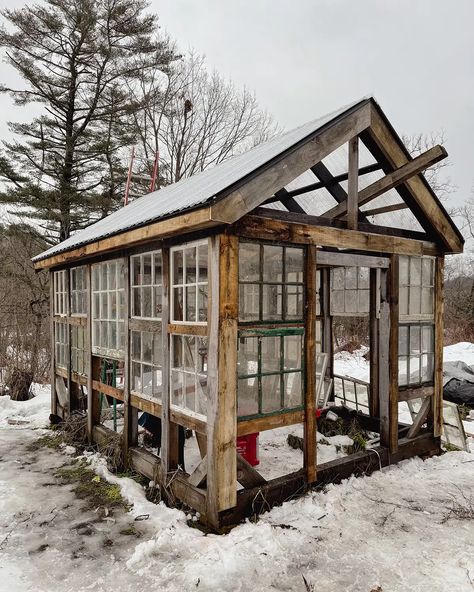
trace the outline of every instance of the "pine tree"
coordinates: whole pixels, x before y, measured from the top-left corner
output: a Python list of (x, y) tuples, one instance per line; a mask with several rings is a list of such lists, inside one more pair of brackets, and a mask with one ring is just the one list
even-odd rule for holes
[(4, 143), (0, 156), (0, 178), (4, 181), (0, 201), (14, 207), (15, 211), (41, 227), (50, 242), (65, 239), (74, 231), (107, 214), (118, 205), (122, 198), (125, 173), (120, 151), (134, 143), (132, 117), (143, 105), (130, 90), (137, 81), (158, 70), (165, 70), (178, 58), (171, 43), (167, 39), (159, 37), (156, 17), (146, 13), (147, 4), (142, 0), (45, 0), (45, 3), (1, 12), (8, 25), (0, 27), (0, 46), (4, 48), (6, 60), (18, 73), (24, 82), (23, 89), (0, 87), (0, 91), (10, 94), (16, 105), (38, 104), (41, 112), (31, 122), (8, 124), (15, 140)]

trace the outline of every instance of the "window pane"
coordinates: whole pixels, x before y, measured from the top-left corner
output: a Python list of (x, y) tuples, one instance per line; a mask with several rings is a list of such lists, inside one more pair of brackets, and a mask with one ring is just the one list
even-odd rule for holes
[(172, 370), (171, 375), (171, 403), (179, 407), (184, 407), (184, 396), (183, 373), (177, 370)]
[(301, 380), (301, 373), (296, 372), (294, 373), (289, 373), (284, 375), (284, 404), (285, 408), (291, 408), (303, 405), (302, 395)]
[(422, 292), (421, 313), (424, 314), (428, 314), (432, 315), (434, 311), (434, 295), (433, 288), (429, 287), (430, 288), (422, 288)]
[(137, 287), (132, 288), (132, 315), (135, 316), (140, 317), (141, 315), (141, 288)]
[(240, 284), (239, 291), (239, 317), (241, 321), (254, 321), (259, 319), (259, 290), (260, 286), (257, 284)]
[(208, 244), (202, 244), (198, 246), (198, 282), (208, 282)]
[(194, 372), (196, 367), (196, 338), (193, 336), (183, 336), (184, 354), (184, 363), (183, 368), (188, 372)]
[(117, 286), (117, 267), (115, 262), (112, 262), (108, 264), (108, 289), (111, 290), (115, 290)]
[(162, 314), (162, 287), (160, 286), (158, 287), (153, 288), (154, 292), (154, 305), (153, 316), (156, 317), (160, 318)]
[(182, 359), (182, 337), (179, 335), (174, 335), (171, 337), (172, 341), (172, 360), (171, 360), (173, 368), (181, 368), (183, 364)]
[(149, 319), (152, 315), (152, 286), (148, 286), (141, 288), (142, 306), (142, 316)]
[(191, 411), (195, 411), (195, 397), (196, 393), (195, 380), (195, 374), (190, 374), (186, 373), (184, 374), (185, 388), (185, 407)]
[(285, 287), (286, 291), (286, 314), (285, 316), (286, 320), (296, 320), (303, 319), (304, 309), (303, 286), (294, 286), (290, 285)]
[(333, 290), (343, 290), (345, 287), (344, 278), (345, 272), (345, 268), (341, 267), (331, 269), (331, 278), (332, 282), (331, 282)]
[(258, 338), (256, 337), (239, 338), (238, 361), (238, 375), (243, 376), (253, 374), (257, 374), (258, 370)]
[(261, 373), (272, 372), (280, 372), (281, 337), (277, 336), (270, 337), (261, 337)]
[(346, 290), (349, 289), (357, 289), (358, 270), (357, 267), (346, 267), (345, 270), (345, 286)]
[(197, 320), (200, 322), (207, 322), (208, 297), (208, 290), (207, 285), (198, 285), (198, 316)]
[(345, 309), (344, 309), (346, 313), (358, 313), (358, 290), (347, 289), (345, 292)]
[(241, 242), (239, 245), (239, 281), (258, 282), (260, 279), (260, 245), (258, 244)]
[(141, 333), (138, 331), (132, 331), (131, 340), (131, 355), (133, 359), (137, 361), (141, 361)]
[(177, 250), (172, 252), (172, 258), (173, 280), (174, 284), (183, 284), (183, 251)]
[(161, 285), (162, 283), (162, 255), (161, 251), (157, 251), (159, 252), (155, 252), (153, 257), (154, 261), (154, 276), (153, 281), (155, 285)]
[(141, 260), (140, 256), (133, 256), (132, 258), (131, 256), (132, 278), (132, 285), (136, 286), (140, 284), (140, 274), (141, 276), (140, 265)]
[(362, 267), (358, 268), (358, 287), (361, 289), (368, 289), (369, 287), (369, 269), (365, 267)]
[(262, 400), (262, 413), (269, 413), (277, 411), (281, 409), (281, 398), (280, 379), (280, 375), (262, 376), (261, 378)]
[(243, 379), (239, 379), (238, 384), (238, 416), (240, 417), (258, 414), (258, 380), (255, 376), (254, 378)]
[(421, 258), (415, 257), (410, 257), (410, 286), (421, 286)]
[(293, 370), (301, 368), (302, 340), (302, 335), (289, 335), (284, 337), (284, 370)]
[(152, 396), (152, 365), (142, 364), (142, 372), (143, 392), (145, 395)]
[(430, 325), (423, 325), (422, 328), (422, 346), (423, 352), (434, 352), (434, 326)]
[(421, 330), (420, 326), (412, 325), (409, 332), (410, 346), (410, 354), (417, 354), (421, 353)]
[(262, 288), (263, 301), (262, 312), (262, 320), (282, 320), (282, 290), (283, 286), (281, 284), (273, 285), (263, 285)]
[(406, 286), (400, 286), (399, 291), (399, 314), (402, 315), (408, 315), (408, 287)]
[(422, 268), (423, 286), (430, 286), (434, 284), (434, 260), (431, 258), (423, 257), (422, 262)]
[(331, 310), (332, 314), (343, 313), (345, 308), (344, 299), (344, 294), (345, 294), (343, 290), (334, 290), (331, 294)]
[(152, 259), (151, 254), (147, 254), (143, 256), (143, 274), (141, 284), (144, 285), (151, 285), (152, 281)]
[(153, 365), (158, 366), (156, 365), (161, 365), (162, 361), (162, 335), (154, 333), (153, 336), (153, 348), (152, 359)]
[(142, 388), (141, 383), (141, 366), (138, 362), (133, 362), (132, 365), (132, 390), (139, 392), (141, 392)]
[(422, 374), (421, 378), (422, 382), (432, 381), (434, 377), (434, 354), (424, 354), (421, 358), (422, 370)]
[(174, 287), (173, 291), (174, 302), (173, 319), (179, 321), (183, 320), (183, 288), (181, 287), (175, 288)]
[(421, 287), (415, 287), (411, 286), (409, 292), (409, 315), (419, 315), (421, 312)]
[(207, 376), (204, 374), (197, 374), (197, 382), (196, 405), (196, 411), (204, 415), (207, 415)]
[(185, 281), (187, 284), (196, 282), (196, 247), (190, 247), (185, 249), (185, 256), (186, 274)]
[(399, 329), (399, 354), (400, 356), (404, 355), (408, 355), (408, 327), (404, 326), (400, 326)]
[(142, 355), (141, 360), (147, 364), (152, 364), (152, 352), (153, 334), (149, 332), (142, 332)]
[(399, 280), (400, 284), (405, 286), (409, 284), (409, 260), (408, 256), (402, 255), (399, 258)]
[(285, 251), (285, 255), (286, 259), (285, 264), (286, 269), (285, 270), (286, 275), (285, 282), (303, 282), (303, 276), (304, 260), (303, 249), (297, 248), (292, 248), (288, 247)]
[(191, 322), (196, 322), (196, 286), (188, 286), (185, 288), (186, 292), (186, 313), (185, 320)]
[(419, 383), (421, 379), (420, 372), (420, 356), (410, 356), (409, 361), (409, 384), (415, 384)]
[(263, 245), (263, 281), (272, 282), (283, 282), (283, 247), (275, 246)]

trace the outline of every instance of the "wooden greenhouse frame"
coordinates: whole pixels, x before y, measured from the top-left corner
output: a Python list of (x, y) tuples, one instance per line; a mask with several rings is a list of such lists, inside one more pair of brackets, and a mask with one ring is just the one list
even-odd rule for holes
[[(375, 469), (415, 455), (439, 454), (442, 419), (443, 269), (444, 254), (462, 252), (463, 239), (421, 173), (447, 154), (439, 145), (412, 159), (377, 103), (369, 97), (193, 177), (145, 196), (35, 258), (35, 266), (51, 272), (52, 413), (64, 417), (79, 408), (81, 385), (87, 393), (88, 434), (91, 441), (101, 442), (110, 430), (100, 423), (100, 399), (105, 394), (124, 405), (123, 447), (130, 466), (169, 489), (174, 497), (200, 513), (201, 521), (218, 530), (316, 485)], [(371, 412), (360, 417), (366, 428), (381, 434), (379, 447), (318, 465), (316, 441), (316, 381), (315, 364), (317, 348), (332, 353), (329, 270), (336, 265), (369, 267), (371, 375), (368, 405)], [(249, 335), (259, 339), (266, 333), (284, 340), (286, 333), (302, 335), (301, 404), (277, 413), (258, 412), (238, 420), (238, 344)], [(263, 315), (243, 322), (239, 316), (239, 250), (247, 240), (252, 244), (281, 246), (301, 250), (302, 279), (292, 293), (281, 278), (281, 294), (298, 294), (298, 302), (304, 302), (298, 322), (285, 316), (262, 323)], [(408, 351), (406, 361), (432, 355), (433, 367), (429, 379), (399, 387), (400, 267), (408, 263), (428, 256), (435, 272), (426, 296), (433, 299), (429, 329), (434, 335), (434, 346), (428, 353)], [(300, 471), (269, 481), (237, 453), (236, 437), (298, 423), (304, 426), (304, 464)], [(179, 344), (182, 335), (207, 340), (207, 409), (204, 413), (187, 411), (173, 404), (169, 374), (173, 368), (171, 342)], [(154, 302), (160, 309), (159, 319), (147, 314), (132, 314), (134, 291), (132, 257), (159, 251), (161, 276), (154, 270)], [(131, 384), (132, 362), (140, 372), (141, 364), (131, 354), (133, 332), (147, 334), (152, 346), (160, 397), (135, 391)], [(206, 269), (207, 306), (200, 301), (199, 279), (172, 286), (170, 258), (180, 245), (198, 245), (188, 261), (198, 261), (190, 274), (201, 275), (199, 243), (207, 249)], [(138, 414), (143, 411), (161, 418), (162, 429), (160, 458), (138, 445)], [(202, 460), (190, 475), (179, 468), (178, 425), (197, 433)], [(100, 330), (123, 342), (116, 362), (124, 381), (118, 386), (105, 379), (100, 363), (111, 356), (96, 347), (102, 338)], [(398, 423), (398, 402), (419, 398), (424, 402), (411, 428)], [(193, 323), (177, 318), (169, 302), (188, 289), (186, 299), (196, 304)], [(346, 163), (339, 172), (332, 171), (327, 159), (340, 150)], [(114, 280), (93, 279), (106, 262), (111, 262)], [(417, 230), (408, 230), (405, 224), (392, 223), (400, 213), (413, 218)], [(193, 370), (186, 370), (196, 389), (201, 388), (197, 361)], [(294, 180), (309, 173), (314, 181), (295, 187)], [(255, 290), (261, 301), (264, 286), (260, 275)], [(108, 313), (98, 313), (102, 297), (109, 303)], [(308, 205), (318, 208), (325, 198), (328, 205), (316, 214)], [(316, 336), (316, 320), (321, 320), (321, 339)], [(361, 153), (372, 155), (368, 164), (361, 159)], [(270, 396), (259, 387), (260, 398)], [(284, 369), (277, 378), (283, 385)]]

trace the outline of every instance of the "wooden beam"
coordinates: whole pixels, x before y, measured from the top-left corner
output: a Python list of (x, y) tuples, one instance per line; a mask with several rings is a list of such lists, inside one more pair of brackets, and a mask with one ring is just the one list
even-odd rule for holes
[(305, 371), (305, 402), (304, 439), (304, 466), (308, 483), (313, 483), (316, 479), (317, 452), (316, 437), (316, 410), (317, 406), (316, 395), (316, 340), (315, 336), (316, 326), (316, 298), (317, 292), (316, 275), (317, 255), (315, 245), (309, 245), (306, 250), (305, 267), (305, 291), (306, 310), (305, 319), (305, 361), (304, 365)]
[(390, 322), (389, 345), (388, 356), (389, 354), (389, 440), (388, 444), (390, 453), (395, 453), (398, 448), (398, 386), (399, 364), (398, 355), (399, 333), (399, 254), (392, 255), (388, 278), (388, 288), (390, 307)]
[(114, 398), (122, 402), (124, 401), (124, 392), (123, 390), (101, 382), (100, 380), (95, 380), (95, 378), (92, 382), (92, 388), (93, 390), (103, 394)]
[(209, 326), (208, 367), (207, 455), (208, 461), (206, 502), (208, 519), (212, 525), (219, 526), (219, 512), (235, 507), (237, 496), (237, 459), (236, 446), (237, 424), (236, 418), (237, 378), (238, 275), (238, 237), (222, 234), (209, 238), (209, 285), (210, 305)]
[(251, 211), (272, 195), (350, 139), (370, 126), (370, 104), (365, 102), (352, 111), (332, 122), (323, 130), (313, 134), (301, 142), (299, 146), (294, 147), (274, 160), (268, 166), (256, 171), (254, 175), (245, 183), (233, 190), (224, 198), (211, 207), (211, 219), (216, 222), (227, 223), (233, 223), (247, 213)]
[(398, 203), (390, 205), (381, 207), (368, 210), (364, 210), (363, 213), (366, 217), (381, 214), (407, 209), (408, 205), (405, 203)]
[(398, 398), (399, 401), (409, 401), (417, 399), (429, 397), (433, 396), (434, 392), (434, 386), (423, 386), (425, 387), (412, 388), (400, 390)]
[(346, 204), (347, 214), (347, 224), (348, 228), (355, 230), (357, 229), (358, 217), (358, 178), (359, 156), (359, 140), (357, 136), (348, 141), (348, 155), (349, 159), (348, 168), (349, 173), (348, 180), (348, 195)]
[[(453, 223), (442, 207), (433, 196), (431, 191), (426, 181), (422, 179), (421, 175), (415, 175), (406, 181), (406, 185), (409, 190), (410, 194), (422, 213), (436, 232), (440, 241), (445, 246), (446, 252), (459, 253), (463, 251), (463, 240)], [(389, 163), (395, 169), (404, 165), (409, 161), (406, 151), (400, 146), (393, 132), (381, 114), (378, 107), (372, 105), (371, 125), (368, 133)]]
[(199, 487), (203, 484), (206, 479), (207, 473), (207, 458), (208, 457), (204, 456), (193, 472), (189, 477), (188, 482), (195, 487)]
[(50, 284), (49, 288), (50, 296), (49, 308), (50, 322), (50, 345), (51, 349), (50, 370), (51, 398), (51, 414), (57, 415), (57, 402), (55, 386), (56, 365), (55, 354), (55, 335), (54, 312), (54, 305), (55, 301), (54, 294), (54, 273), (49, 271), (49, 278)]
[(304, 420), (304, 413), (303, 409), (298, 411), (295, 411), (253, 419), (238, 421), (237, 428), (237, 435), (241, 436), (291, 425), (302, 423)]
[(369, 272), (370, 276), (369, 281), (370, 290), (369, 295), (370, 300), (369, 313), (369, 332), (370, 348), (369, 352), (370, 358), (369, 362), (370, 366), (369, 405), (369, 410), (371, 417), (379, 417), (379, 368), (380, 364), (379, 360), (380, 352), (379, 342), (380, 318), (380, 273), (376, 268), (371, 268)]
[(294, 198), (290, 196), (288, 191), (284, 187), (278, 191), (275, 192), (275, 196), (289, 211), (299, 213), (305, 214), (306, 212)]
[(128, 247), (139, 245), (158, 238), (166, 238), (202, 229), (214, 227), (220, 225), (210, 218), (210, 208), (206, 207), (153, 223), (84, 245), (37, 261), (34, 265), (37, 270), (54, 267), (88, 257), (110, 252), (119, 249), (123, 249), (124, 245)]
[(134, 447), (138, 445), (138, 410), (132, 406), (130, 390), (131, 386), (130, 339), (129, 323), (131, 314), (131, 306), (130, 299), (131, 295), (130, 280), (130, 257), (124, 259), (124, 284), (125, 288), (124, 299), (124, 309), (125, 313), (124, 328), (125, 339), (124, 350), (124, 386), (123, 390), (124, 402), (124, 417), (123, 440), (124, 454), (125, 462), (128, 463), (128, 452), (130, 447)]
[(435, 344), (434, 377), (434, 390), (432, 411), (433, 415), (432, 419), (434, 436), (441, 437), (443, 428), (443, 357), (444, 335), (444, 257), (437, 257), (435, 261), (434, 305), (435, 318), (434, 319)]
[(251, 488), (267, 484), (267, 480), (262, 477), (255, 468), (251, 465), (239, 454), (237, 454), (237, 480), (243, 487), (247, 488)]
[(313, 244), (319, 246), (334, 247), (384, 253), (395, 253), (411, 255), (436, 254), (438, 251), (436, 245), (427, 241), (421, 241), (392, 236), (387, 236), (364, 232), (338, 228), (315, 226), (309, 224), (290, 222), (282, 220), (270, 213), (263, 213), (259, 209), (259, 215), (247, 215), (235, 225), (235, 231), (240, 236), (253, 239), (272, 240), (300, 244)]
[(324, 265), (335, 266), (357, 266), (375, 268), (388, 268), (390, 261), (388, 257), (382, 257), (341, 252), (318, 250), (317, 256), (318, 266)]
[(431, 398), (425, 398), (409, 430), (406, 437), (409, 439), (416, 437), (419, 433), (423, 425), (426, 421), (430, 410), (431, 404)]
[[(379, 179), (359, 192), (358, 197), (358, 207), (364, 205), (397, 186), (407, 181), (411, 178), (434, 164), (447, 157), (447, 152), (442, 146), (437, 145), (413, 159), (407, 162), (392, 172)], [(347, 204), (342, 203), (323, 214), (329, 217), (341, 217), (347, 210)]]

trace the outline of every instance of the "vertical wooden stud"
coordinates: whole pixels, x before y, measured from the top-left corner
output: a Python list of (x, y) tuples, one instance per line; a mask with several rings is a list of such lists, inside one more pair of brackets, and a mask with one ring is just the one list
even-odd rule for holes
[(124, 348), (124, 413), (123, 444), (125, 462), (127, 465), (129, 448), (138, 445), (138, 411), (131, 406), (130, 399), (130, 370), (131, 366), (130, 361), (130, 339), (129, 322), (131, 311), (130, 301), (131, 297), (130, 278), (130, 259), (127, 255), (124, 262), (124, 302), (125, 306), (124, 335), (125, 339)]
[(316, 425), (316, 341), (315, 335), (316, 329), (316, 247), (312, 244), (306, 248), (305, 269), (305, 288), (306, 304), (305, 327), (305, 381), (305, 408), (304, 431), (304, 465), (308, 483), (316, 482), (317, 462)]
[(50, 369), (51, 391), (51, 412), (53, 415), (57, 415), (57, 401), (55, 381), (56, 377), (55, 370), (55, 341), (55, 330), (54, 317), (55, 303), (54, 280), (54, 272), (49, 271), (50, 287), (50, 323), (51, 345), (51, 364)]
[(369, 317), (370, 361), (370, 388), (369, 411), (372, 417), (379, 417), (379, 311), (379, 295), (380, 289), (378, 269), (370, 268), (370, 294)]
[(333, 369), (334, 363), (334, 347), (333, 334), (332, 319), (330, 311), (330, 297), (330, 268), (321, 268), (320, 272), (321, 278), (321, 312), (323, 317), (322, 332), (322, 351), (329, 354), (329, 358), (328, 367), (330, 376), (332, 377), (334, 373)]
[(348, 147), (349, 154), (348, 171), (348, 186), (347, 209), (347, 227), (356, 231), (358, 222), (358, 189), (359, 149), (358, 138), (357, 136), (349, 140)]
[(434, 293), (434, 311), (435, 315), (434, 320), (435, 343), (434, 368), (434, 391), (432, 409), (433, 432), (435, 437), (439, 437), (442, 435), (443, 423), (443, 358), (444, 332), (444, 322), (443, 318), (444, 312), (444, 256), (437, 256), (435, 262)]
[(86, 355), (88, 359), (87, 394), (87, 430), (89, 443), (93, 442), (93, 427), (98, 424), (100, 420), (100, 414), (99, 397), (98, 393), (94, 391), (92, 386), (94, 377), (100, 378), (100, 359), (92, 355), (92, 330), (93, 326), (92, 321), (92, 266), (87, 264), (87, 293), (88, 315), (86, 328), (87, 332), (87, 348)]
[(219, 527), (219, 512), (234, 507), (237, 502), (237, 458), (236, 445), (237, 423), (236, 411), (237, 383), (237, 337), (238, 315), (238, 240), (236, 236), (220, 235), (209, 238), (209, 281), (210, 313), (208, 321), (208, 402), (207, 425), (207, 457), (208, 461), (206, 507), (207, 505), (207, 519), (213, 527)]
[(69, 320), (71, 316), (71, 301), (70, 278), (70, 270), (68, 267), (65, 271), (66, 307), (66, 315), (67, 355), (66, 367), (67, 373), (67, 380), (66, 384), (67, 390), (67, 402), (65, 407), (63, 410), (63, 418), (69, 417), (71, 412), (72, 400), (72, 383), (71, 350), (71, 326)]

